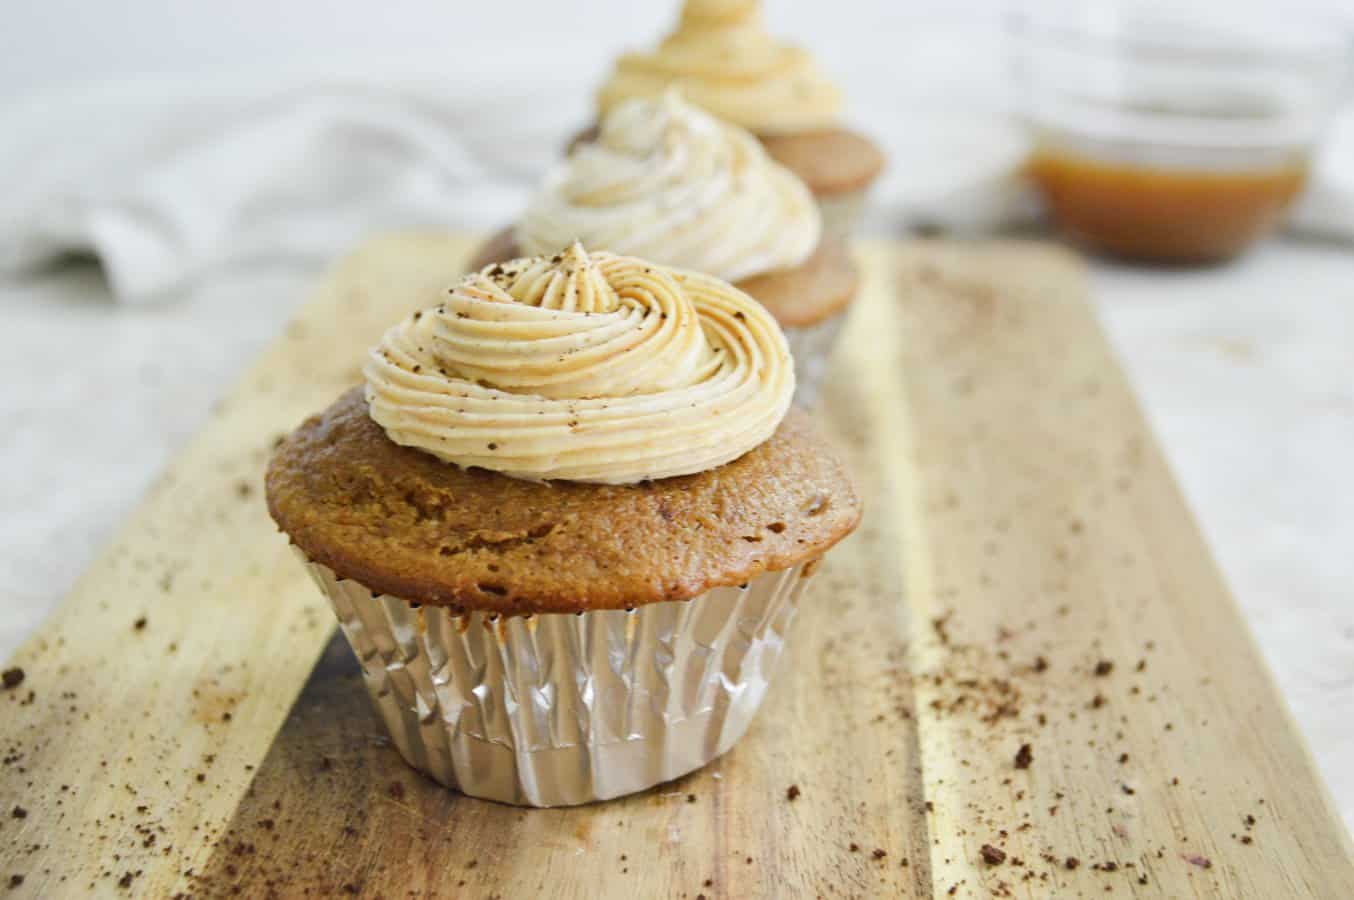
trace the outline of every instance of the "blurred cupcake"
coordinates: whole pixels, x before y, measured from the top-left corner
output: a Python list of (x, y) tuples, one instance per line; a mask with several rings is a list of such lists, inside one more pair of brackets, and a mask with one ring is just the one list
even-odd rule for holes
[(769, 153), (808, 185), (820, 205), (827, 235), (840, 239), (849, 237), (859, 222), (866, 191), (884, 167), (884, 158), (874, 142), (840, 124), (841, 95), (805, 49), (777, 42), (766, 32), (759, 0), (686, 0), (676, 29), (651, 51), (622, 55), (597, 97), (600, 117), (630, 99), (654, 96), (676, 84), (688, 101), (757, 135)]
[(547, 178), (516, 226), (497, 234), (475, 256), (470, 266), (475, 270), (522, 255), (547, 255), (575, 239), (610, 252), (641, 257), (669, 266), (701, 272), (735, 283), (769, 309), (785, 330), (796, 363), (799, 389), (795, 400), (807, 407), (815, 400), (830, 348), (859, 282), (855, 265), (839, 241), (823, 238), (820, 215), (806, 187), (784, 167), (772, 161), (751, 134), (715, 118), (681, 99), (674, 88), (658, 96), (623, 102), (607, 115), (596, 140), (581, 145)]
[(467, 278), (432, 306), (394, 326), (367, 359), (365, 390), (355, 389), (293, 433), (276, 450), (267, 473), (268, 506), (329, 598), (363, 668), (368, 689), (405, 760), (442, 783), (481, 798), (539, 806), (579, 804), (635, 792), (696, 769), (730, 748), (748, 727), (779, 659), (796, 600), (817, 559), (858, 524), (860, 506), (846, 474), (800, 412), (788, 412), (795, 374), (784, 339), (768, 313), (745, 294), (710, 276), (672, 271), (640, 259), (586, 252), (577, 244), (553, 258), (522, 259)]

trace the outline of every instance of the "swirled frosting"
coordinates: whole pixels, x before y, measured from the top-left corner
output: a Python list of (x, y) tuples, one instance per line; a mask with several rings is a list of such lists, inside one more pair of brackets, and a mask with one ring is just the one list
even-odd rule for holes
[(783, 335), (770, 315), (751, 298), (713, 276), (667, 269), (632, 257), (586, 252), (577, 242), (557, 256), (520, 259), (470, 274), (437, 306), (417, 312), (389, 330), (370, 354), (364, 370), (369, 413), (395, 443), (421, 449), (453, 464), (486, 468), (516, 478), (624, 484), (705, 471), (733, 460), (770, 438), (787, 411), (794, 388), (793, 364)]
[(659, 94), (670, 85), (680, 85), (687, 99), (723, 119), (763, 135), (812, 130), (834, 126), (841, 108), (840, 94), (806, 50), (775, 41), (765, 30), (759, 0), (686, 0), (678, 27), (651, 52), (624, 54), (597, 95), (602, 115), (627, 99)]
[(633, 100), (619, 105), (603, 120), (597, 141), (580, 145), (562, 165), (548, 177), (515, 229), (516, 243), (528, 255), (551, 253), (575, 239), (620, 254), (637, 256), (671, 266), (700, 271), (731, 281), (800, 264), (812, 254), (821, 237), (821, 218), (810, 191), (792, 173), (771, 159), (753, 136), (684, 102), (674, 88), (657, 97)]

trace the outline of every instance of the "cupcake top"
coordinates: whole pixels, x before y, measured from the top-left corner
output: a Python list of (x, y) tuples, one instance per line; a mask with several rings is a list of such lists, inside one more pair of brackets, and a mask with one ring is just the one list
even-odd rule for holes
[(477, 467), (520, 479), (626, 484), (709, 471), (740, 457), (768, 439), (786, 414), (794, 388), (793, 364), (782, 332), (764, 308), (742, 292), (708, 275), (675, 271), (632, 257), (587, 252), (577, 242), (561, 253), (496, 264), (468, 276), (436, 306), (417, 312), (389, 330), (370, 355), (364, 370), (370, 416), (394, 443), (415, 448), (463, 468)]
[(448, 464), (420, 450), (395, 444), (372, 418), (362, 391), (355, 388), (288, 436), (274, 453), (267, 475), (267, 500), (272, 517), (308, 558), (374, 591), (414, 603), (511, 615), (627, 608), (653, 602), (692, 599), (715, 587), (742, 584), (768, 571), (783, 570), (818, 558), (856, 526), (862, 512), (848, 474), (803, 412), (792, 410), (768, 440), (719, 469), (635, 485), (614, 486), (558, 481), (543, 484)]
[(679, 85), (689, 100), (725, 120), (762, 135), (817, 130), (834, 127), (842, 106), (839, 92), (804, 49), (777, 42), (765, 31), (760, 0), (686, 0), (677, 28), (651, 52), (623, 55), (597, 97), (602, 115), (627, 100), (661, 94), (669, 85)]
[(266, 481), (269, 513), (306, 557), (377, 592), (416, 603), (513, 614), (587, 611), (686, 598), (815, 560), (857, 525), (861, 509), (848, 475), (803, 414), (789, 409), (795, 376), (784, 338), (770, 316), (745, 294), (709, 276), (669, 270), (634, 258), (588, 252), (577, 243), (555, 256), (513, 260), (468, 276), (435, 305), (392, 327), (367, 360), (365, 388), (355, 388), (283, 440), (270, 460)]
[(516, 246), (527, 255), (547, 254), (574, 239), (618, 253), (638, 256), (664, 264), (704, 272), (729, 281), (799, 265), (813, 253), (821, 237), (821, 217), (808, 188), (788, 170), (772, 160), (751, 133), (718, 120), (683, 100), (675, 87), (658, 96), (622, 101), (604, 118), (596, 141), (582, 144), (546, 180), (515, 229)]

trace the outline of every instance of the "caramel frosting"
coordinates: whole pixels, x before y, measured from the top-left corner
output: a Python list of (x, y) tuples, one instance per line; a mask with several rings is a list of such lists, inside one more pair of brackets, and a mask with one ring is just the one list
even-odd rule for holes
[(499, 263), (467, 276), (439, 305), (415, 313), (388, 331), (364, 368), (369, 414), (395, 443), (421, 449), (457, 466), (486, 468), (515, 478), (625, 484), (702, 472), (730, 462), (770, 438), (789, 408), (794, 388), (793, 364), (783, 335), (770, 315), (746, 294), (711, 276), (666, 268), (632, 257), (587, 252), (577, 242), (562, 253)]
[(598, 140), (578, 146), (566, 162), (548, 177), (514, 231), (518, 246), (529, 255), (552, 253), (573, 239), (620, 254), (637, 256), (667, 265), (704, 272), (729, 281), (799, 265), (812, 254), (821, 237), (821, 218), (809, 189), (788, 170), (772, 160), (750, 133), (720, 121), (682, 100), (675, 87), (657, 97), (627, 101), (616, 107), (602, 122)]
[(678, 27), (651, 52), (622, 55), (597, 98), (602, 115), (628, 99), (658, 95), (671, 85), (679, 86), (688, 100), (721, 118), (762, 135), (830, 128), (837, 123), (841, 105), (840, 94), (806, 50), (775, 41), (765, 30), (760, 0), (686, 0)]

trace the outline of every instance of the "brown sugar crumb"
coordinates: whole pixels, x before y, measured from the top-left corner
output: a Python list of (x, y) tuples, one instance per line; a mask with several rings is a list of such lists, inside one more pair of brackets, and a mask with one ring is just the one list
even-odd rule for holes
[(800, 796), (801, 790), (797, 784), (793, 784), (787, 788), (786, 795), (787, 801), (794, 801)]
[(19, 667), (12, 667), (4, 670), (0, 676), (0, 680), (3, 684), (3, 689), (8, 690), (13, 689), (22, 684), (25, 679), (26, 675), (25, 671)]
[(1191, 864), (1204, 869), (1210, 869), (1212, 866), (1211, 860), (1200, 855), (1186, 855), (1185, 860)]
[(686, 800), (689, 804), (693, 804), (697, 802), (697, 796), (693, 793), (687, 795)]
[(28, 815), (28, 811), (21, 806), (17, 805), (13, 807), (11, 814), (14, 819), (25, 819)]
[(1249, 845), (1253, 843), (1253, 838), (1249, 835), (1242, 835), (1239, 839), (1241, 843), (1245, 845)]
[(1014, 766), (1018, 769), (1028, 769), (1033, 759), (1032, 746), (1028, 743), (1024, 743), (1019, 748), (1014, 757)]
[(953, 614), (952, 610), (941, 616), (933, 618), (931, 623), (934, 630), (940, 643), (947, 646), (950, 644), (950, 637), (948, 631), (948, 624)]
[(1065, 859), (1064, 866), (1067, 870), (1074, 870), (1080, 867), (1080, 861), (1077, 857), (1069, 856)]
[(850, 843), (848, 848), (850, 852), (859, 852), (860, 848), (859, 844), (854, 842)]
[(136, 631), (141, 631), (145, 629), (148, 623), (147, 617), (141, 615), (133, 624), (133, 629)]
[(1044, 656), (1040, 655), (1036, 659), (1033, 665), (1033, 671), (1037, 673), (1042, 673), (1048, 670), (1049, 666), (1049, 662)]
[(134, 873), (128, 871), (123, 874), (117, 883), (118, 887), (125, 889), (129, 889), (131, 887), (135, 877)]
[(877, 848), (872, 851), (872, 856), (876, 859), (881, 859), (887, 856), (886, 851), (880, 848)]
[(1094, 675), (1098, 677), (1105, 677), (1112, 673), (1114, 666), (1113, 662), (1109, 660), (1101, 660), (1094, 666)]
[(983, 862), (990, 866), (998, 865), (1004, 862), (1008, 855), (1002, 850), (990, 844), (983, 844), (980, 850), (980, 854)]
[(16, 889), (24, 883), (25, 877), (23, 874), (14, 874), (10, 876), (8, 884), (10, 889), (12, 890)]
[(1095, 694), (1090, 703), (1090, 708), (1094, 709), (1098, 709), (1104, 706), (1108, 702), (1103, 694), (1098, 693)]

